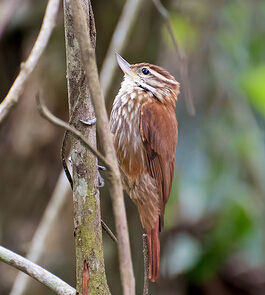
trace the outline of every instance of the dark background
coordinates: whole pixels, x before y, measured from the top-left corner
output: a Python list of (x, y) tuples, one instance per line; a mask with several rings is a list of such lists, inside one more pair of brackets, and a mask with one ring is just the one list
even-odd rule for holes
[[(162, 258), (159, 283), (152, 285), (150, 294), (209, 295), (251, 294), (256, 295), (265, 295), (265, 216), (264, 212), (265, 184), (264, 137), (265, 119), (265, 2), (256, 0), (169, 0), (162, 3), (168, 8), (176, 39), (188, 58), (190, 84), (196, 109), (196, 116), (189, 116), (184, 101), (183, 88), (180, 94), (176, 109), (179, 126), (179, 143), (176, 153), (176, 164), (175, 175), (171, 196), (166, 208), (164, 231), (161, 235)], [(60, 150), (63, 132), (41, 118), (36, 110), (35, 95), (41, 88), (45, 100), (55, 114), (67, 121), (68, 115), (63, 20), (62, 6), (56, 26), (49, 44), (36, 69), (28, 82), (19, 103), (0, 127), (0, 244), (22, 255), (26, 255), (29, 244), (51, 195), (61, 169)], [(4, 98), (19, 70), (21, 62), (26, 59), (38, 34), (47, 1), (25, 0), (20, 3), (0, 37), (0, 101)], [(180, 81), (179, 69), (172, 43), (161, 18), (151, 1), (144, 1), (122, 56), (131, 63), (148, 62), (163, 66)], [(40, 264), (74, 286), (74, 249), (71, 194), (68, 199), (55, 226), (51, 230), (44, 254)], [(97, 30), (97, 58), (99, 71), (124, 3), (122, 0), (92, 0)], [(143, 281), (142, 231), (135, 205), (126, 197), (126, 202), (134, 268), (137, 286), (137, 294), (141, 294)], [(117, 248), (103, 232), (107, 277), (112, 294), (121, 294), (119, 278)], [(18, 271), (0, 262), (0, 294), (8, 294)], [(114, 229), (110, 198), (105, 187), (101, 192), (102, 217)], [(117, 70), (111, 89), (106, 98), (109, 112), (122, 78), (122, 72)], [(47, 288), (32, 280), (26, 294), (52, 294)], [(1, 0), (0, 5), (0, 19), (5, 14), (9, 0)]]

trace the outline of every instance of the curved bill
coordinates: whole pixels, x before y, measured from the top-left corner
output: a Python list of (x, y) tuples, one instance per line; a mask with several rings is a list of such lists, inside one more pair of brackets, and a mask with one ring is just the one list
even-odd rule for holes
[(130, 68), (130, 64), (117, 53), (116, 54), (117, 61), (120, 67), (124, 73), (125, 74), (129, 75), (131, 76), (132, 74), (132, 70)]

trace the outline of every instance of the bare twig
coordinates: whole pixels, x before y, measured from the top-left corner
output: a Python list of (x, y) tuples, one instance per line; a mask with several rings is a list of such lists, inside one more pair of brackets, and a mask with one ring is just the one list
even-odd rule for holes
[(164, 18), (166, 27), (169, 33), (172, 40), (175, 51), (177, 56), (180, 69), (180, 74), (182, 85), (182, 89), (184, 89), (184, 94), (187, 109), (189, 114), (191, 115), (195, 115), (195, 109), (193, 101), (188, 72), (187, 58), (185, 54), (181, 50), (174, 35), (173, 29), (170, 20), (169, 13), (159, 0), (153, 0), (153, 2), (161, 16)]
[(44, 103), (40, 98), (38, 95), (36, 99), (37, 103), (38, 109), (41, 115), (42, 116), (52, 123), (58, 126), (63, 128), (68, 131), (76, 138), (82, 142), (85, 147), (97, 157), (101, 160), (105, 167), (109, 170), (111, 170), (111, 166), (108, 160), (99, 152), (93, 147), (90, 144), (83, 135), (83, 134), (76, 129), (60, 119), (55, 116), (49, 111), (47, 107)]
[(108, 118), (103, 96), (100, 87), (96, 61), (95, 52), (91, 44), (90, 35), (86, 24), (86, 17), (82, 8), (82, 3), (78, 0), (76, 1), (72, 0), (71, 3), (73, 11), (73, 20), (77, 39), (80, 46), (83, 63), (86, 76), (94, 107), (97, 120), (97, 129), (105, 155), (112, 168), (110, 176), (110, 194), (112, 199), (118, 242), (118, 246), (120, 269), (123, 291), (123, 295), (135, 295), (135, 281), (133, 273), (129, 239), (127, 222), (123, 194), (123, 190), (121, 181), (119, 168), (109, 126)]
[(43, 52), (47, 45), (52, 32), (55, 26), (57, 13), (59, 8), (60, 0), (49, 0), (46, 10), (42, 25), (38, 37), (26, 62), (22, 63), (20, 72), (2, 103), (0, 105), (0, 123), (2, 122), (9, 112), (14, 106), (18, 101), (21, 95), (24, 88), (25, 83), (28, 79), (30, 75), (35, 68)]
[(130, 31), (133, 25), (141, 5), (145, 1), (141, 0), (127, 0), (125, 4), (121, 15), (112, 37), (106, 56), (103, 63), (100, 75), (100, 81), (103, 94), (106, 97), (109, 88), (114, 77), (114, 73), (117, 66), (116, 58), (114, 53), (115, 51), (121, 53), (126, 45), (128, 40)]
[[(66, 198), (63, 197), (69, 193), (68, 184), (63, 171), (60, 174), (59, 179), (47, 207), (46, 208), (42, 218), (33, 238), (26, 258), (33, 262), (37, 263), (39, 260), (42, 253), (45, 248), (45, 242), (48, 235), (50, 231), (50, 229), (54, 223), (65, 202)], [(22, 273), (19, 273), (15, 281), (11, 291), (9, 295), (19, 295), (23, 293), (27, 286), (28, 281), (29, 277)]]
[(49, 288), (57, 294), (62, 295), (75, 295), (76, 293), (75, 289), (57, 277), (41, 267), (19, 255), (1, 246), (0, 247), (0, 260), (24, 272), (41, 283)]
[(116, 237), (111, 230), (103, 220), (101, 218), (101, 223), (102, 227), (105, 231), (116, 244), (118, 242)]
[(148, 295), (149, 293), (149, 280), (148, 276), (149, 268), (148, 248), (147, 234), (143, 234), (142, 236), (143, 242), (143, 247), (144, 265), (144, 282), (143, 295)]

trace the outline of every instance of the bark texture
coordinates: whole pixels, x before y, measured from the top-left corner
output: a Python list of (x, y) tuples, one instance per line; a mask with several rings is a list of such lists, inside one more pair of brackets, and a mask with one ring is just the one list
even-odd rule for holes
[(135, 295), (135, 281), (133, 271), (130, 247), (128, 230), (125, 207), (123, 195), (123, 191), (118, 163), (114, 147), (112, 135), (110, 131), (107, 113), (99, 81), (95, 52), (93, 48), (93, 43), (90, 38), (87, 38), (91, 32), (85, 24), (87, 15), (83, 9), (83, 0), (71, 0), (73, 11), (75, 32), (79, 42), (81, 50), (81, 54), (86, 76), (91, 94), (91, 98), (94, 106), (97, 119), (97, 130), (104, 154), (111, 168), (109, 175), (110, 185), (109, 190), (112, 200), (117, 235), (120, 270), (123, 290), (123, 295)]
[[(103, 254), (102, 236), (99, 193), (98, 189), (97, 160), (80, 142), (71, 137), (71, 153), (73, 173), (73, 194), (74, 216), (74, 228), (76, 252), (76, 287), (77, 293), (82, 294), (83, 272), (89, 275), (89, 281), (86, 288), (86, 294), (110, 294), (107, 283), (105, 273)], [(81, 123), (80, 120), (92, 120), (95, 116), (93, 106), (91, 102), (89, 89), (87, 83), (81, 61), (80, 48), (74, 33), (72, 12), (69, 0), (64, 0), (65, 31), (66, 45), (67, 72), (68, 94), (70, 116), (72, 124), (85, 135), (89, 142), (96, 148), (96, 126), (88, 127)], [(88, 2), (84, 0), (82, 2), (87, 18), (87, 26), (89, 26), (90, 35), (93, 46), (95, 47), (96, 35), (93, 15)], [(84, 264), (88, 266), (84, 271)]]

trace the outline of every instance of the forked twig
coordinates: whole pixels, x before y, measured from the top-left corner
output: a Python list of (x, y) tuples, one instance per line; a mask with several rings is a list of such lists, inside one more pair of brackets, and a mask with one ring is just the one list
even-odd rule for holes
[(105, 157), (93, 147), (91, 145), (86, 139), (81, 132), (67, 123), (53, 115), (38, 95), (37, 95), (36, 99), (38, 110), (42, 116), (52, 123), (58, 126), (63, 128), (68, 131), (76, 138), (81, 141), (88, 150), (101, 160), (105, 167), (109, 170), (111, 170), (111, 165), (110, 165)]
[[(44, 103), (37, 94), (36, 100), (38, 109), (41, 115), (42, 116), (50, 122), (55, 125), (63, 128), (69, 132), (76, 138), (81, 141), (88, 150), (92, 152), (95, 156), (99, 158), (108, 170), (111, 171), (111, 166), (103, 155), (93, 148), (80, 131), (79, 131), (75, 128), (52, 114)], [(117, 240), (114, 234), (113, 233), (103, 220), (101, 220), (101, 223), (103, 228), (115, 243)]]

